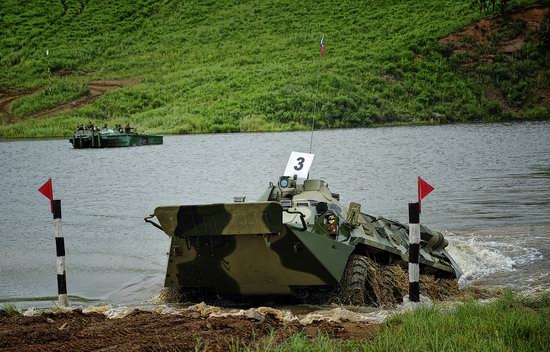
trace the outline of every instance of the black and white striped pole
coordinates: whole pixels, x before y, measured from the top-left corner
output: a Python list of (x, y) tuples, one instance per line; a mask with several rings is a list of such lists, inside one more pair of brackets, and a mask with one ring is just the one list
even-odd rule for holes
[(61, 200), (52, 200), (53, 213), (54, 235), (55, 236), (57, 260), (57, 275), (58, 297), (58, 305), (64, 307), (68, 306), (68, 300), (66, 280), (65, 261), (65, 247), (62, 227), (61, 204)]
[(409, 275), (409, 301), (414, 302), (419, 302), (420, 294), (419, 295), (420, 287), (420, 281), (419, 277), (420, 273), (419, 266), (420, 233), (419, 214), (419, 203), (408, 203), (409, 211), (409, 265), (408, 269)]
[(65, 247), (62, 227), (61, 204), (61, 200), (53, 200), (53, 187), (51, 179), (49, 179), (37, 190), (50, 200), (51, 210), (53, 216), (54, 234), (56, 245), (57, 262), (56, 263), (58, 294), (58, 305), (64, 307), (68, 306), (68, 301), (65, 266)]
[(418, 192), (418, 203), (408, 203), (409, 211), (409, 280), (409, 301), (414, 302), (419, 302), (420, 298), (420, 270), (419, 266), (420, 246), (420, 224), (419, 220), (421, 209), (421, 200), (433, 191), (435, 188), (425, 181), (419, 176), (417, 180)]

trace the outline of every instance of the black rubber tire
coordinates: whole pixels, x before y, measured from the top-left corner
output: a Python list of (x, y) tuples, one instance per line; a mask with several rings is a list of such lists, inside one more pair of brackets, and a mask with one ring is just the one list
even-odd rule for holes
[(367, 280), (368, 268), (369, 266), (367, 257), (361, 255), (355, 254), (350, 256), (340, 285), (341, 298), (345, 304), (356, 305), (365, 305), (367, 294)]

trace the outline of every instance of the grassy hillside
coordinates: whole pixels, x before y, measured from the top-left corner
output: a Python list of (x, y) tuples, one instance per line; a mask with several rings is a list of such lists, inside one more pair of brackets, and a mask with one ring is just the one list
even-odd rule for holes
[[(39, 137), (69, 135), (77, 125), (91, 121), (98, 125), (130, 122), (142, 131), (169, 133), (193, 133), (309, 129), (313, 115), (319, 128), (367, 126), (383, 123), (421, 123), (492, 120), (528, 115), (535, 108), (543, 119), (548, 109), (548, 100), (526, 101), (510, 110), (496, 109), (490, 95), (485, 94), (485, 76), (461, 70), (438, 40), (484, 16), (468, 8), (469, 1), (363, 1), (322, 0), (303, 4), (288, 0), (264, 1), (88, 0), (38, 0), (30, 2), (3, 0), (0, 4), (0, 96), (5, 98), (0, 116), (0, 137)], [(100, 96), (95, 96), (88, 86), (92, 80), (139, 80), (138, 84), (111, 90)], [(533, 60), (546, 86), (550, 75), (548, 52), (538, 51)], [(326, 55), (320, 58), (319, 38), (325, 34)], [(512, 6), (523, 6), (533, 1), (512, 1)], [(47, 110), (66, 103), (70, 103), (56, 112)]]

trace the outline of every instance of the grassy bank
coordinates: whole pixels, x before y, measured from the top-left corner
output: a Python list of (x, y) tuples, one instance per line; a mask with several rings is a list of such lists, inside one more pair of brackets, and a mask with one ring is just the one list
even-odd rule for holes
[[(31, 88), (41, 89), (39, 93), (17, 97), (0, 114), (0, 138), (67, 136), (78, 124), (92, 121), (97, 125), (130, 123), (141, 130), (157, 133), (193, 133), (296, 130), (309, 128), (313, 116), (319, 128), (358, 127), (389, 123), (433, 123), (489, 121), (522, 117), (547, 118), (548, 102), (522, 97), (533, 95), (529, 80), (521, 79), (523, 71), (535, 69), (538, 89), (546, 89), (549, 73), (547, 51), (540, 51), (536, 36), (523, 56), (530, 60), (528, 65), (521, 65), (522, 57), (518, 56), (516, 65), (501, 64), (516, 72), (506, 87), (511, 109), (502, 109), (485, 90), (494, 86), (490, 67), (465, 72), (459, 64), (461, 57), (450, 55), (448, 48), (437, 41), (484, 16), (469, 8), (469, 1), (432, 0), (387, 2), (378, 0), (362, 2), (327, 0), (303, 4), (288, 0), (268, 2), (196, 1), (154, 0), (116, 1), (37, 0), (30, 3), (6, 0), (0, 4), (0, 97)], [(85, 85), (94, 80), (120, 80), (128, 78), (137, 79), (139, 84), (110, 91), (82, 106), (46, 116), (36, 116), (40, 112), (90, 94)], [(321, 60), (319, 46), (320, 35), (325, 35), (326, 54)], [(534, 1), (511, 1), (512, 7), (524, 6)]]
[(254, 346), (233, 346), (233, 351), (247, 351), (251, 350), (266, 351), (548, 351), (550, 347), (550, 338), (547, 333), (550, 329), (550, 294), (534, 298), (522, 298), (509, 292), (496, 301), (488, 304), (471, 301), (451, 308), (439, 306), (424, 308), (395, 316), (385, 322), (373, 337), (361, 343), (333, 340), (326, 334), (312, 341), (304, 335), (296, 334), (281, 344), (266, 340)]

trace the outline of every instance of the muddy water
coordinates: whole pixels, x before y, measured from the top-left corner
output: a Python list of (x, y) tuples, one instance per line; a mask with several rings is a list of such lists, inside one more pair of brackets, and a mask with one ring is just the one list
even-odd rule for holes
[[(66, 253), (68, 290), (74, 303), (137, 305), (150, 303), (162, 288), (169, 238), (142, 220), (158, 205), (228, 202), (235, 196), (247, 196), (247, 200), (253, 200), (284, 171), (290, 151), (309, 151), (310, 132), (291, 133), (233, 134), (165, 137), (165, 145), (157, 146), (99, 150), (74, 150), (66, 140), (14, 141), (0, 143), (0, 302), (16, 302), (18, 306), (48, 306), (56, 299), (55, 246), (48, 202), (36, 189), (49, 177), (53, 177), (55, 197), (62, 199)], [(385, 216), (403, 221), (407, 221), (407, 203), (416, 200), (416, 176), (420, 175), (437, 188), (423, 203), (422, 223), (433, 228), (446, 231), (450, 242), (450, 250), (465, 272), (460, 284), (487, 287), (510, 287), (517, 290), (550, 290), (550, 123), (522, 123), (517, 124), (465, 125), (316, 131), (313, 142), (314, 161), (310, 177), (325, 179), (333, 192), (340, 193), (344, 202), (359, 201), (366, 213)]]

